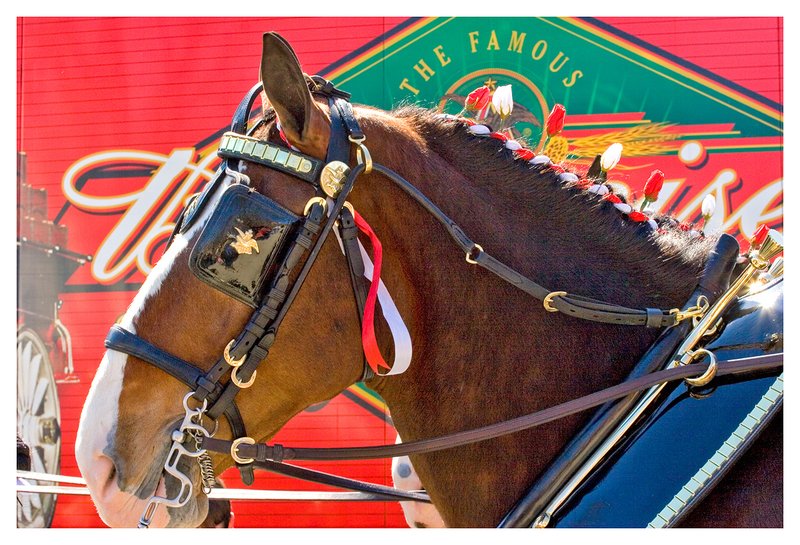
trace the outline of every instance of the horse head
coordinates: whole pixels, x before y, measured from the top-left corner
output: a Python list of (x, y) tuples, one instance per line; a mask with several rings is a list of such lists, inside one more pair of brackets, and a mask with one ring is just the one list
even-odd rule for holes
[[(172, 433), (185, 414), (181, 401), (187, 393), (187, 385), (140, 359), (109, 349), (104, 355), (82, 413), (76, 449), (77, 459), (103, 521), (112, 526), (134, 526), (151, 494), (174, 496), (177, 484), (163, 473)], [(324, 245), (300, 293), (285, 318), (279, 340), (270, 348), (269, 364), (259, 368), (257, 380), (235, 400), (249, 433), (258, 440), (270, 437), (294, 415), (309, 406), (331, 398), (361, 377), (360, 331), (352, 294), (344, 288), (351, 283), (346, 269), (339, 266), (341, 256), (334, 240)], [(119, 326), (207, 372), (215, 364), (229, 342), (242, 331), (253, 309), (203, 282), (190, 270), (189, 255), (216, 207), (230, 176), (216, 190), (190, 228), (177, 234), (136, 295)], [(282, 130), (296, 148), (313, 157), (324, 159), (330, 124), (326, 103), (315, 100), (291, 50), (277, 36), (266, 34), (262, 71), (265, 96), (282, 122)], [(289, 175), (254, 164), (240, 164), (237, 168), (251, 180), (253, 189), (301, 217), (306, 204), (314, 194), (313, 188)], [(196, 465), (184, 469), (194, 484), (192, 498), (181, 507), (155, 511), (154, 526), (195, 526), (205, 518), (207, 503)], [(258, 137), (280, 142), (274, 121), (259, 128)], [(233, 463), (231, 457), (213, 459), (217, 473)], [(220, 418), (217, 436), (232, 436), (226, 419)], [(240, 261), (252, 256), (242, 253)]]

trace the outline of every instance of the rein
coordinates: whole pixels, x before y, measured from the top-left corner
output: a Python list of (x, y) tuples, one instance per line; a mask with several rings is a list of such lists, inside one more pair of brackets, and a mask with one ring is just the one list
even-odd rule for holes
[[(337, 461), (388, 458), (433, 452), (475, 443), (533, 428), (647, 389), (653, 386), (685, 379), (703, 374), (709, 366), (705, 363), (693, 363), (653, 372), (579, 398), (551, 407), (506, 421), (470, 430), (412, 442), (379, 446), (332, 448), (294, 448), (281, 445), (253, 444), (240, 443), (207, 437), (203, 439), (200, 446), (210, 451), (229, 454), (258, 463), (282, 462), (288, 460), (317, 461)], [(719, 361), (716, 377), (769, 371), (781, 367), (783, 363), (783, 353)]]
[[(346, 94), (314, 75), (312, 92), (328, 99), (331, 113), (331, 134), (326, 163), (271, 141), (262, 141), (244, 134), (250, 110), (262, 88), (260, 83), (251, 89), (236, 110), (230, 131), (223, 136), (218, 153), (224, 159), (216, 175), (201, 195), (194, 198), (182, 213), (175, 232), (185, 233), (218, 190), (236, 192), (281, 207), (249, 187), (249, 178), (236, 169), (233, 162), (250, 161), (293, 176), (312, 185), (318, 194), (307, 203), (304, 215), (286, 230), (290, 234), (267, 256), (274, 267), (260, 272), (267, 288), (259, 298), (256, 293), (235, 293), (231, 295), (256, 308), (242, 332), (225, 347), (222, 356), (208, 372), (175, 356), (117, 325), (112, 326), (104, 346), (148, 362), (188, 385), (192, 390), (183, 401), (186, 415), (173, 436), (173, 446), (164, 469), (182, 483), (177, 498), (151, 497), (139, 527), (147, 527), (159, 502), (178, 508), (191, 498), (192, 481), (176, 468), (180, 456), (197, 457), (202, 468), (210, 465), (206, 451), (225, 453), (233, 457), (246, 485), (252, 484), (254, 466), (335, 486), (376, 486), (280, 463), (286, 460), (345, 460), (392, 457), (448, 449), (528, 429), (643, 390), (654, 385), (701, 375), (706, 381), (717, 375), (740, 374), (773, 369), (782, 365), (782, 354), (722, 362), (712, 361), (714, 372), (704, 363), (692, 363), (702, 348), (690, 353), (690, 357), (674, 362), (671, 368), (641, 376), (602, 391), (508, 421), (445, 436), (396, 445), (326, 449), (306, 449), (260, 444), (248, 437), (234, 397), (253, 384), (259, 364), (266, 359), (282, 321), (303, 284), (331, 230), (338, 225), (361, 322), (373, 319), (368, 310), (374, 303), (373, 289), (368, 296), (362, 280), (364, 264), (359, 252), (356, 225), (358, 217), (346, 200), (360, 175), (376, 171), (395, 183), (441, 224), (464, 254), (468, 264), (478, 265), (540, 301), (548, 312), (561, 312), (577, 318), (613, 324), (668, 328), (692, 318), (697, 321), (709, 309), (710, 301), (705, 296), (681, 309), (634, 309), (560, 291), (550, 291), (490, 255), (417, 188), (394, 171), (372, 161)], [(216, 421), (222, 414), (229, 420), (234, 441), (215, 439), (203, 424), (204, 415)], [(372, 358), (366, 358), (361, 381), (369, 380), (378, 372)], [(429, 502), (426, 494), (412, 493), (396, 497)], [(254, 242), (252, 238), (236, 239), (244, 254)], [(348, 167), (351, 145), (355, 147), (358, 164)], [(203, 280), (228, 293), (231, 289), (214, 283), (193, 270)], [(202, 406), (193, 410), (186, 403), (190, 396)], [(390, 494), (392, 489), (384, 487), (368, 491)], [(373, 324), (362, 323), (365, 332)], [(220, 212), (217, 204), (211, 217)], [(209, 482), (204, 469), (203, 480)]]

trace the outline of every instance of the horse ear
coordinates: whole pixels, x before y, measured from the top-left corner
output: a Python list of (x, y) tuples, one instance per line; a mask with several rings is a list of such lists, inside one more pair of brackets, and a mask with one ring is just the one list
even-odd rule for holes
[(322, 123), (326, 123), (327, 119), (314, 100), (310, 92), (296, 55), (287, 42), (280, 36), (272, 32), (264, 33), (260, 72), (265, 95), (278, 116), (284, 133), (288, 140), (302, 151), (314, 155), (323, 154), (327, 146), (322, 140)]

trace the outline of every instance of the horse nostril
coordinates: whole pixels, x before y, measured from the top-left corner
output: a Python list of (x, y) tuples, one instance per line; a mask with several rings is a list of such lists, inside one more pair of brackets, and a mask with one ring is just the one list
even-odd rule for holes
[(116, 466), (109, 458), (109, 460), (111, 463), (111, 467), (106, 480), (107, 482), (111, 482), (116, 480), (117, 473)]
[(116, 485), (117, 469), (112, 459), (102, 454), (97, 453), (92, 459), (88, 467), (82, 467), (82, 472), (90, 489), (99, 497), (104, 497), (114, 490), (118, 490)]

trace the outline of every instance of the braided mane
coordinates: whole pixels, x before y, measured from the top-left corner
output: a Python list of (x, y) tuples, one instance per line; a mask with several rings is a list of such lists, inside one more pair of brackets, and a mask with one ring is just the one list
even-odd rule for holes
[[(550, 161), (542, 162), (543, 155), (538, 157), (539, 162), (532, 162), (521, 159), (499, 139), (472, 134), (465, 120), (444, 116), (434, 111), (414, 106), (403, 106), (393, 111), (394, 115), (407, 121), (426, 141), (431, 149), (443, 157), (459, 172), (510, 204), (522, 201), (531, 202), (547, 198), (553, 212), (584, 217), (584, 221), (596, 226), (598, 235), (604, 232), (603, 225), (612, 225), (613, 232), (609, 233), (618, 244), (636, 251), (649, 247), (655, 247), (663, 260), (677, 259), (685, 263), (695, 265), (702, 261), (714, 245), (717, 236), (706, 236), (667, 214), (653, 215), (657, 228), (645, 222), (632, 220), (618, 210), (610, 199), (587, 190), (585, 174), (565, 164), (553, 165)], [(625, 196), (616, 194), (615, 201), (626, 203)], [(612, 194), (612, 184), (603, 184)]]

